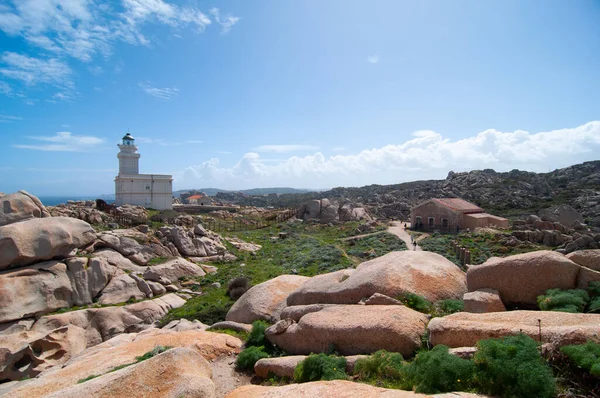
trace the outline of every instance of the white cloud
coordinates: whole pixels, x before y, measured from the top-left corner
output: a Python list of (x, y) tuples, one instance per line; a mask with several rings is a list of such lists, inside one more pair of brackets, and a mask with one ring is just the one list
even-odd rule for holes
[[(9, 36), (22, 38), (30, 45), (56, 57), (71, 57), (84, 62), (91, 62), (98, 56), (108, 57), (112, 55), (112, 47), (118, 42), (147, 46), (151, 45), (151, 40), (144, 35), (143, 28), (147, 25), (166, 25), (178, 30), (190, 27), (197, 33), (203, 32), (212, 22), (210, 17), (195, 7), (178, 5), (174, 2), (159, 0), (122, 0), (118, 2), (107, 2), (100, 0), (7, 0), (4, 4), (0, 4), (0, 30)], [(210, 13), (225, 34), (240, 18), (229, 15), (223, 18), (217, 9), (212, 9)], [(25, 81), (31, 80), (31, 75), (21, 72), (11, 71), (9, 77)], [(90, 72), (96, 74), (100, 72), (99, 66), (90, 66)], [(123, 66), (116, 65), (114, 73), (119, 73)]]
[(162, 146), (175, 146), (182, 145), (183, 143), (156, 138), (147, 137), (139, 136), (141, 137), (137, 137), (134, 139), (138, 142), (136, 143), (149, 144), (154, 144)]
[(71, 70), (67, 64), (55, 58), (47, 59), (34, 58), (28, 56), (7, 51), (0, 55), (0, 74), (10, 79), (18, 80), (28, 85), (35, 85), (39, 83), (45, 83), (60, 87), (69, 88), (73, 86), (71, 79)]
[(281, 153), (301, 151), (317, 150), (319, 148), (315, 146), (309, 145), (287, 144), (289, 145), (264, 145), (253, 148), (253, 151), (260, 152), (272, 152)]
[(83, 136), (73, 135), (69, 132), (59, 132), (52, 136), (30, 136), (26, 138), (43, 142), (38, 144), (30, 145), (21, 144), (13, 145), (16, 148), (44, 151), (67, 152), (86, 152), (97, 148), (98, 146), (103, 144), (105, 140), (101, 138), (90, 136)]
[(294, 156), (278, 162), (271, 162), (254, 152), (245, 154), (238, 163), (230, 167), (221, 166), (218, 159), (211, 159), (198, 165), (192, 166), (176, 174), (177, 184), (188, 186), (218, 183), (220, 187), (236, 189), (282, 185), (312, 187), (357, 186), (377, 183), (388, 184), (422, 179), (445, 178), (449, 170), (460, 171), (488, 168), (504, 171), (515, 169), (543, 172), (597, 158), (600, 148), (600, 121), (593, 121), (578, 127), (545, 132), (531, 133), (525, 131), (503, 132), (491, 129), (461, 140), (451, 140), (434, 131), (419, 131), (414, 133), (412, 138), (403, 143), (365, 150), (355, 154), (326, 157), (319, 152), (302, 157)]
[(239, 17), (235, 17), (231, 15), (227, 15), (222, 17), (219, 8), (213, 8), (209, 11), (214, 17), (216, 21), (222, 28), (221, 33), (224, 34), (228, 33), (231, 29), (240, 19)]
[(153, 87), (148, 83), (144, 83), (140, 82), (138, 85), (143, 89), (143, 91), (152, 96), (164, 100), (169, 100), (176, 96), (180, 91), (176, 88), (161, 88)]
[(0, 123), (10, 123), (14, 121), (22, 120), (24, 118), (15, 116), (10, 115), (6, 115), (0, 114)]
[(0, 82), (0, 94), (2, 94), (8, 96), (12, 96), (12, 90), (9, 84), (5, 82), (1, 81)]
[(366, 61), (372, 64), (375, 64), (379, 62), (380, 58), (379, 56), (375, 54), (376, 55), (371, 55), (366, 58)]

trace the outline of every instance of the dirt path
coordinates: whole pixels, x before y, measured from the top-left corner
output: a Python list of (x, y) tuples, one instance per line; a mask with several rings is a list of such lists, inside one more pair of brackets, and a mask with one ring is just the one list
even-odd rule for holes
[(397, 236), (404, 241), (406, 245), (409, 250), (413, 250), (413, 248), (417, 251), (422, 251), (421, 247), (418, 244), (415, 249), (413, 246), (411, 241), (411, 237), (407, 230), (404, 229), (404, 223), (395, 221), (397, 222), (392, 222), (391, 226), (389, 227), (387, 231)]
[(217, 359), (213, 362), (211, 362), (213, 373), (213, 379), (216, 389), (216, 397), (221, 398), (230, 392), (239, 387), (244, 385), (251, 384), (252, 377), (244, 373), (237, 372), (235, 369), (235, 356), (225, 356)]

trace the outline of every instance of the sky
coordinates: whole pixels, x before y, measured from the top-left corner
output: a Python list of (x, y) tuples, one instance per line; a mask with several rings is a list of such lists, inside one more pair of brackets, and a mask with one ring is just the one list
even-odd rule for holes
[(133, 135), (141, 153), (140, 173), (174, 175), (174, 189), (204, 188), (239, 189), (280, 186), (317, 189), (445, 178), (451, 169), (456, 172), (487, 168), (544, 172), (600, 158), (600, 0), (461, 1), (339, 0), (212, 0), (0, 0), (0, 191), (7, 193), (23, 189), (40, 196), (114, 194), (114, 178), (118, 172), (117, 145), (127, 131)]

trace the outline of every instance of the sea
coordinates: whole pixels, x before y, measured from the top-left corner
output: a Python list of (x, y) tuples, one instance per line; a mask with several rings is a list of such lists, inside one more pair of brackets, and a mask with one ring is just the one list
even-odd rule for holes
[(109, 204), (113, 203), (115, 202), (114, 198), (99, 196), (94, 197), (90, 196), (41, 196), (37, 198), (39, 198), (42, 203), (46, 206), (55, 206), (59, 204), (66, 203), (70, 200), (76, 201), (89, 200), (103, 199)]

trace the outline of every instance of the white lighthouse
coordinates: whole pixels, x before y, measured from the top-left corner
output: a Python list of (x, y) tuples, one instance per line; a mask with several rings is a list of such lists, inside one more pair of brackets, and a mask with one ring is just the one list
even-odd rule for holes
[(172, 183), (173, 179), (171, 175), (143, 174), (139, 174), (139, 159), (141, 155), (137, 152), (138, 148), (135, 144), (135, 140), (129, 132), (122, 138), (122, 143), (118, 145), (120, 150), (118, 154), (119, 164), (119, 173), (115, 180), (116, 205), (119, 206), (125, 204), (138, 205), (159, 210), (172, 209)]

